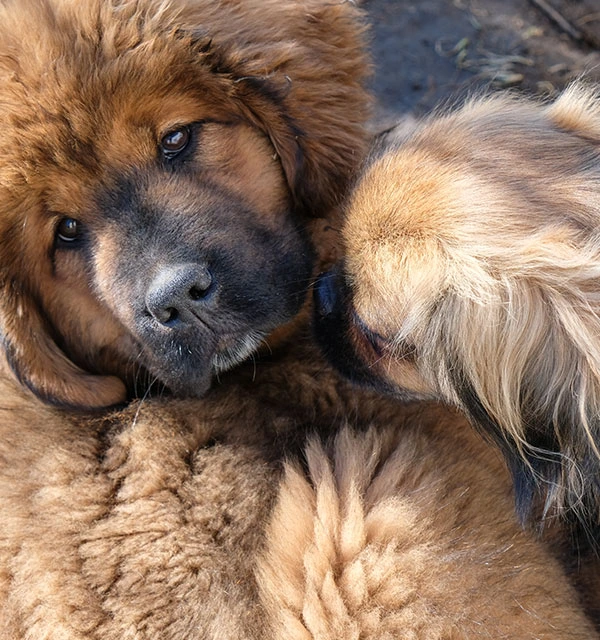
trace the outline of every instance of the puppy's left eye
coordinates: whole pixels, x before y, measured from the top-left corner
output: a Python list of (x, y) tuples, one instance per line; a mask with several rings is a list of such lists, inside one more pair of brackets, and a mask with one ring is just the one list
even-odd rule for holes
[(184, 126), (167, 133), (161, 138), (160, 147), (163, 156), (169, 159), (173, 158), (181, 153), (189, 145), (191, 138), (191, 132), (188, 126)]

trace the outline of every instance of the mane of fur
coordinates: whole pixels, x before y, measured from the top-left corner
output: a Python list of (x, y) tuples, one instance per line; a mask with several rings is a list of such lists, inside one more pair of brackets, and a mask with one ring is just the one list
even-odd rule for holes
[[(503, 96), (474, 99), (457, 112), (439, 116), (422, 126), (405, 147), (424, 151), (449, 170), (453, 189), (458, 183), (460, 192), (432, 232), (438, 257), (438, 291), (414, 294), (415, 304), (404, 320), (405, 331), (419, 344), (422, 367), (444, 396), (463, 407), (505, 449), (517, 481), (519, 510), (525, 518), (539, 493), (545, 498), (545, 512), (574, 513), (593, 530), (600, 517), (600, 142), (600, 94), (593, 88), (575, 83), (554, 102), (546, 104)], [(424, 275), (423, 287), (431, 286)]]

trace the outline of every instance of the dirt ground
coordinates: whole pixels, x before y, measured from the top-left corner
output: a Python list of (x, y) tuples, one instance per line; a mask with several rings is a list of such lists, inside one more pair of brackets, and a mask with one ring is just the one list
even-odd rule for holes
[[(592, 79), (600, 81), (600, 1), (594, 0), (363, 0), (372, 23), (372, 50), (376, 68), (373, 84), (378, 101), (377, 121), (385, 124), (406, 112), (425, 113), (441, 101), (460, 97), (474, 88), (511, 89), (532, 94), (553, 94), (571, 80), (583, 74)], [(553, 20), (548, 16), (554, 9)]]

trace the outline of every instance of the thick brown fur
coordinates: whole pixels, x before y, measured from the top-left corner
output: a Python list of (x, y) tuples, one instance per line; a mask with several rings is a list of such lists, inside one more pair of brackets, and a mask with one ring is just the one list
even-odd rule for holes
[(503, 448), (514, 474), (518, 509), (523, 518), (534, 512), (579, 519), (594, 539), (600, 523), (600, 352), (597, 347), (600, 330), (600, 99), (597, 89), (580, 83), (572, 86), (553, 102), (543, 103), (503, 95), (475, 98), (453, 112), (436, 114), (407, 133), (405, 128), (387, 133), (373, 152), (347, 206), (344, 304), (354, 330), (349, 351), (359, 354), (360, 369), (389, 389), (402, 389), (415, 396), (440, 398), (461, 408)]
[[(350, 3), (337, 2), (165, 0), (5, 0), (0, 3), (0, 121), (6, 140), (0, 152), (0, 323), (6, 360), (20, 381), (47, 402), (74, 407), (100, 407), (118, 403), (155, 381), (180, 394), (202, 395), (216, 375), (251, 354), (271, 332), (296, 316), (303, 302), (313, 266), (313, 256), (303, 228), (308, 216), (322, 216), (335, 205), (364, 147), (364, 123), (369, 103), (363, 84), (367, 71), (360, 11)], [(171, 152), (172, 140), (188, 142)]]
[[(134, 402), (127, 410), (83, 422), (56, 409), (32, 405), (28, 397), (3, 386), (0, 465), (0, 635), (7, 640), (54, 638), (73, 640), (161, 639), (168, 640), (314, 639), (325, 640), (419, 638), (433, 640), (465, 638), (587, 640), (597, 637), (557, 559), (538, 541), (520, 528), (511, 510), (511, 482), (501, 457), (460, 416), (441, 406), (425, 404), (406, 406), (350, 389), (327, 368), (303, 338), (295, 347), (255, 369), (250, 365), (230, 373), (227, 380), (201, 400)], [(319, 432), (305, 448), (302, 442), (313, 431)], [(281, 462), (285, 452), (290, 459), (282, 475)]]

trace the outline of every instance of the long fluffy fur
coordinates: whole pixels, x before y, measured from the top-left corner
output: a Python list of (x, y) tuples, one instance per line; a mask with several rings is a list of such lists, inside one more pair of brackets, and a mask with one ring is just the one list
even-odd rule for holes
[[(63, 261), (63, 278), (52, 279), (49, 250), (54, 234), (46, 215), (56, 201), (87, 209), (86, 187), (98, 177), (89, 150), (106, 161), (105, 170), (126, 160), (141, 163), (127, 172), (134, 178), (155, 159), (155, 139), (147, 137), (140, 156), (131, 154), (131, 125), (148, 99), (179, 71), (183, 94), (192, 80), (202, 96), (220, 106), (270, 138), (269, 167), (279, 155), (290, 197), (305, 210), (325, 214), (336, 201), (361, 152), (366, 99), (361, 82), (365, 66), (360, 15), (352, 3), (311, 0), (142, 1), (0, 0), (2, 44), (0, 119), (8, 125), (0, 155), (0, 315), (7, 356), (21, 373), (20, 384), (6, 370), (0, 380), (0, 635), (4, 640), (83, 639), (251, 640), (302, 633), (319, 639), (384, 636), (454, 637), (476, 632), (501, 639), (519, 629), (518, 637), (591, 638), (595, 635), (566, 576), (545, 547), (520, 530), (509, 509), (510, 483), (498, 459), (465, 424), (439, 407), (412, 409), (348, 389), (305, 343), (305, 335), (253, 369), (252, 363), (228, 374), (200, 401), (155, 398), (91, 416), (50, 407), (43, 399), (96, 408), (122, 398), (117, 387), (104, 394), (73, 363), (96, 372), (103, 346), (91, 344), (90, 333), (105, 324), (95, 296), (104, 285), (116, 283), (113, 263), (125, 254), (136, 281), (143, 275), (128, 252), (106, 236), (91, 253), (105, 252), (96, 269), (100, 280), (80, 299), (68, 276), (85, 274), (90, 264)], [(313, 442), (307, 450), (308, 481), (296, 466), (285, 478), (281, 502), (274, 512), (283, 457), (302, 451), (307, 432), (329, 433), (346, 422), (373, 429), (366, 436), (343, 434), (331, 451)], [(219, 184), (235, 159), (207, 152)], [(239, 171), (230, 179), (246, 198), (262, 201), (260, 188), (241, 189)], [(261, 210), (270, 222), (262, 236), (283, 224), (274, 211)], [(85, 347), (90, 358), (68, 358), (67, 344)], [(272, 591), (278, 566), (287, 571), (282, 593)], [(156, 240), (181, 239), (182, 220)], [(113, 137), (98, 131), (111, 131), (115, 113), (128, 124)], [(248, 306), (248, 314), (264, 312), (265, 299), (258, 296)], [(279, 536), (286, 521), (294, 528), (289, 547)], [(304, 619), (279, 596), (291, 597), (308, 616)], [(163, 193), (173, 209), (174, 173)], [(263, 250), (238, 244), (230, 262), (240, 262), (240, 251)], [(222, 151), (224, 137), (212, 142), (212, 151)], [(195, 76), (180, 59), (198, 63)], [(55, 186), (63, 196), (47, 201)], [(43, 303), (53, 297), (54, 315)], [(167, 30), (153, 38), (157, 26)]]
[[(272, 638), (284, 640), (323, 640), (415, 638), (456, 640), (483, 636), (495, 638), (584, 638), (591, 630), (572, 626), (574, 609), (556, 610), (555, 580), (562, 579), (552, 559), (529, 537), (513, 527), (510, 511), (510, 495), (499, 486), (492, 498), (473, 489), (491, 469), (464, 467), (463, 452), (476, 461), (480, 454), (456, 417), (441, 410), (413, 414), (401, 434), (395, 427), (358, 434), (343, 428), (329, 448), (313, 440), (306, 450), (308, 477), (293, 463), (287, 467), (267, 536), (266, 549), (259, 565), (260, 588), (272, 615)], [(452, 445), (462, 448), (458, 456), (443, 449), (451, 441), (431, 436), (440, 428), (454, 429)], [(532, 568), (531, 563), (544, 567), (543, 572)], [(496, 459), (490, 466), (498, 472)], [(565, 605), (564, 593), (557, 597)]]
[[(239, 348), (246, 335), (267, 334), (296, 316), (311, 279), (312, 255), (303, 233), (312, 217), (325, 217), (336, 206), (366, 147), (366, 123), (370, 97), (364, 85), (369, 66), (365, 50), (363, 13), (351, 3), (316, 0), (222, 0), (4, 0), (0, 5), (0, 116), (6, 143), (0, 150), (0, 312), (1, 350), (19, 382), (47, 402), (66, 407), (106, 407), (126, 400), (147, 370), (178, 394), (207, 388), (211, 375), (247, 356), (252, 339)], [(210, 260), (213, 279), (236, 301), (205, 322), (209, 329), (177, 340), (177, 332), (144, 332), (143, 300), (160, 265), (197, 263)], [(64, 252), (55, 241), (60, 218), (76, 219), (87, 230), (86, 251)], [(172, 127), (186, 127), (190, 142), (176, 167), (162, 158), (161, 139)], [(212, 335), (221, 346), (213, 367)], [(242, 309), (249, 311), (243, 332)], [(203, 381), (192, 379), (207, 370)]]
[[(229, 373), (227, 382), (200, 401), (144, 401), (122, 411), (86, 420), (35, 404), (1, 380), (0, 435), (0, 634), (3, 639), (121, 640), (125, 637), (171, 640), (302, 640), (489, 638), (588, 640), (597, 637), (565, 572), (548, 547), (520, 528), (511, 511), (511, 483), (501, 458), (458, 414), (438, 405), (403, 405), (347, 387), (317, 356), (304, 337), (284, 357)], [(330, 445), (313, 438), (305, 449), (305, 436), (313, 431), (334, 437)], [(290, 458), (282, 474), (282, 459)]]
[[(401, 135), (388, 134), (370, 160), (350, 202), (345, 236), (348, 246), (347, 273), (355, 289), (354, 303), (362, 318), (387, 339), (388, 374), (401, 386), (412, 387), (406, 371), (419, 371), (420, 381), (413, 390), (443, 398), (466, 410), (474, 421), (503, 447), (514, 473), (520, 514), (526, 518), (542, 494), (546, 512), (558, 512), (569, 519), (575, 514), (594, 535), (600, 519), (600, 354), (598, 338), (600, 331), (600, 100), (597, 89), (578, 82), (549, 104), (503, 95), (475, 98), (453, 112), (439, 113)], [(394, 368), (402, 360), (405, 372)]]

